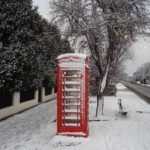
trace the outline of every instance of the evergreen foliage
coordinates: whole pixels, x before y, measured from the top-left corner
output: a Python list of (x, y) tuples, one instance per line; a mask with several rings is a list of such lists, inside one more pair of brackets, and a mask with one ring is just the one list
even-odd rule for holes
[(43, 37), (44, 37), (44, 40), (45, 44), (44, 44), (46, 51), (47, 49), (46, 63), (45, 65), (46, 69), (44, 81), (44, 86), (48, 86), (55, 87), (56, 83), (56, 69), (57, 63), (56, 59), (58, 55), (69, 52), (73, 52), (73, 50), (71, 49), (69, 41), (66, 39), (61, 39), (61, 35), (59, 30), (56, 25), (53, 25), (49, 23), (45, 23), (47, 24), (45, 31), (46, 31)]
[(17, 1), (13, 0), (9, 1), (10, 0), (0, 1), (0, 23), (1, 21), (0, 28), (0, 88), (1, 92), (7, 92), (8, 90), (12, 92), (13, 90), (17, 90), (23, 86), (23, 75), (25, 75), (24, 70), (30, 69), (32, 68), (28, 68), (30, 62), (29, 61), (28, 62), (31, 51), (30, 52), (31, 46), (30, 42), (33, 35), (33, 34), (29, 27), (30, 13), (31, 15), (32, 5), (31, 0), (27, 0), (23, 1), (19, 0)]
[(38, 88), (42, 86), (44, 80), (48, 79), (47, 83), (48, 82), (55, 83), (55, 71), (56, 63), (55, 61), (56, 57), (59, 53), (63, 53), (61, 48), (62, 46), (62, 42), (60, 33), (58, 29), (55, 25), (51, 25), (48, 21), (44, 19), (38, 14), (37, 9), (32, 7), (32, 0), (6, 0), (4, 1), (0, 0), (0, 92), (2, 93), (13, 92), (17, 90), (20, 91), (24, 91), (28, 89)]

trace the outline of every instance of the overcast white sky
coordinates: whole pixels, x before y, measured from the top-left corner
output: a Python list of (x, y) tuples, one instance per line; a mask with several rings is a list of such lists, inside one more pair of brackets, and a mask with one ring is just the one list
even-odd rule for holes
[[(134, 73), (139, 66), (147, 62), (150, 62), (150, 37), (148, 38), (139, 38), (139, 40), (134, 44), (133, 44), (132, 48), (135, 52), (135, 58), (131, 61), (127, 61), (126, 64), (126, 71), (129, 75), (130, 74)], [(33, 5), (37, 5), (39, 8), (39, 13), (45, 18), (49, 20), (50, 20), (50, 9), (49, 4), (50, 0), (33, 0)]]
[(50, 20), (50, 8), (49, 4), (50, 0), (33, 0), (33, 5), (35, 5), (39, 7), (39, 13), (45, 18), (49, 20)]
[(127, 72), (131, 74), (136, 71), (136, 69), (140, 66), (145, 63), (150, 62), (150, 36), (148, 39), (148, 37), (146, 38), (139, 38), (137, 42), (133, 44), (132, 48), (135, 52), (135, 57), (132, 61), (128, 61), (126, 64), (126, 68)]

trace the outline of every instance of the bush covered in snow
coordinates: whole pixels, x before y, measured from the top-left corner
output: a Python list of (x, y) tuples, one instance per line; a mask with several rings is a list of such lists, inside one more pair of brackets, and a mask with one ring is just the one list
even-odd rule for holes
[[(32, 0), (13, 0), (9, 1), (9, 0), (0, 1), (0, 43), (0, 89), (1, 93), (12, 92), (16, 90), (23, 91), (27, 89), (36, 88), (41, 87), (43, 83), (44, 79), (49, 79), (53, 84), (55, 80), (55, 68), (56, 64), (54, 58), (60, 53), (62, 53), (62, 44), (63, 42), (60, 35), (59, 31), (56, 26), (52, 25), (46, 20), (44, 19), (38, 14), (37, 9), (32, 7)], [(68, 48), (70, 48), (69, 45), (68, 43)]]

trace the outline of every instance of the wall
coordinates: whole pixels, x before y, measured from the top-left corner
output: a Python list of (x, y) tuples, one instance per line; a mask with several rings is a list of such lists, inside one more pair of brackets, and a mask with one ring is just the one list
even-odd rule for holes
[[(20, 103), (20, 92), (15, 92), (13, 95), (12, 102), (13, 102), (12, 106), (11, 106), (4, 108), (0, 109), (0, 119), (3, 119), (10, 116), (20, 112), (24, 110), (28, 109), (39, 104), (38, 99), (39, 94), (38, 92), (40, 91), (36, 90), (34, 93), (34, 99), (30, 100), (29, 100), (25, 102)], [(45, 88), (42, 88), (41, 91), (41, 102), (45, 102), (53, 99), (56, 98), (56, 93), (54, 93), (54, 89), (53, 89), (51, 94), (50, 95), (46, 95), (45, 97)]]
[(52, 93), (49, 95), (45, 95), (45, 88), (43, 86), (41, 89), (41, 101), (44, 102), (48, 101), (52, 99), (56, 98), (56, 93), (54, 93), (54, 88), (52, 89)]

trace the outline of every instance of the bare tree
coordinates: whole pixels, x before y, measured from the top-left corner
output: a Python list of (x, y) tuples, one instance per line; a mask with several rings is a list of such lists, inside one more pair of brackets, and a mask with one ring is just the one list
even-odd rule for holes
[(100, 78), (99, 81), (99, 85), (97, 93), (97, 102), (96, 117), (98, 113), (99, 100), (103, 99), (103, 91), (106, 85), (107, 80), (110, 72), (115, 69), (117, 65), (120, 61), (126, 52), (128, 51), (131, 44), (136, 38), (137, 34), (142, 34), (147, 25), (149, 21), (148, 16), (148, 11), (146, 7), (148, 0), (124, 0), (126, 1), (118, 0), (59, 0), (54, 0), (51, 4), (53, 10), (53, 14), (55, 14), (55, 21), (64, 25), (64, 32), (67, 36), (72, 37), (76, 40), (80, 40), (80, 47), (88, 47), (89, 52), (94, 63), (96, 67)]

